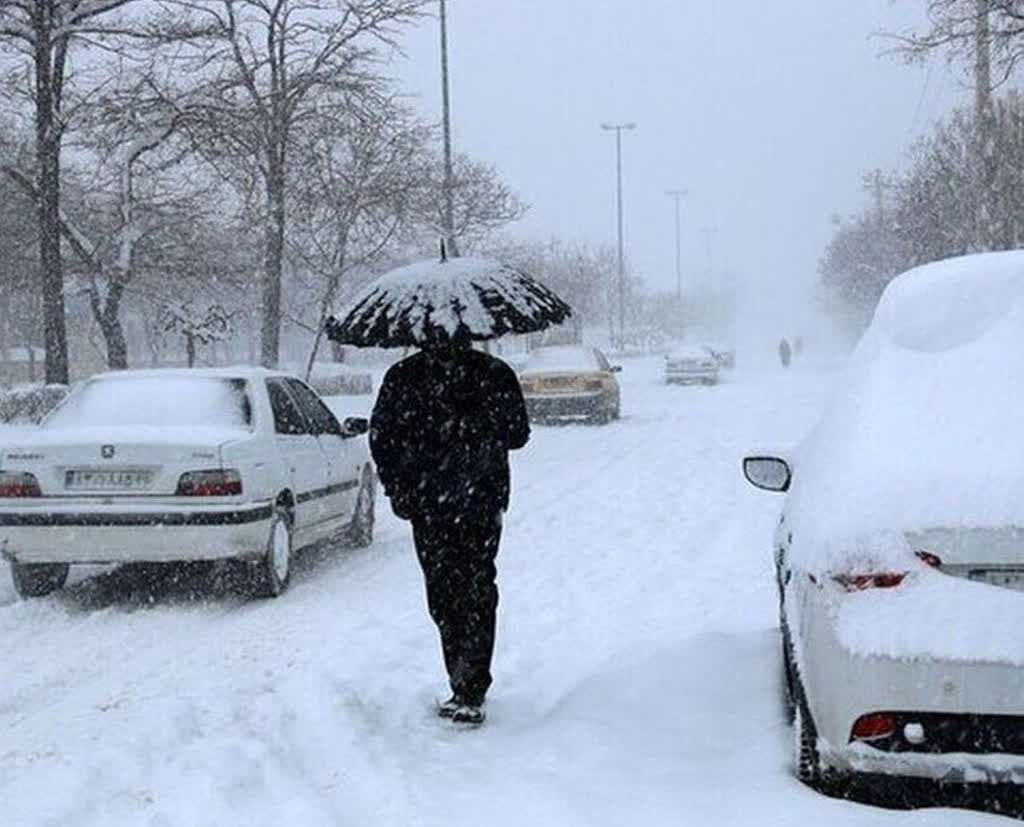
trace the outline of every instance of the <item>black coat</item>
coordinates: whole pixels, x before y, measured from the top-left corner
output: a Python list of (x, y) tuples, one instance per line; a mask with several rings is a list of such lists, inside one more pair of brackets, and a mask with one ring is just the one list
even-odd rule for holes
[(392, 366), (384, 378), (371, 419), (370, 446), (380, 479), (397, 516), (410, 519), (438, 513), (480, 508), (504, 510), (508, 507), (510, 480), (507, 452), (526, 445), (530, 432), (525, 405), (517, 376), (506, 363), (485, 353), (467, 349), (449, 352), (446, 359), (422, 351)]

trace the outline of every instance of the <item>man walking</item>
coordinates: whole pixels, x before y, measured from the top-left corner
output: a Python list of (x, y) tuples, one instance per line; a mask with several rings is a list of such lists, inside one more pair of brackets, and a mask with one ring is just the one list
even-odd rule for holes
[(447, 342), (425, 349), (393, 366), (386, 374), (371, 418), (370, 445), (380, 480), (397, 516), (411, 521), (417, 554), (425, 577), (429, 611), (438, 628), (453, 695), (439, 707), (439, 715), (463, 724), (480, 725), (484, 719), (484, 700), (492, 679), (490, 672), (498, 597), (495, 562), (510, 491), (508, 452), (525, 446), (530, 434), (525, 405), (517, 377), (504, 361), (472, 349), (467, 342)]

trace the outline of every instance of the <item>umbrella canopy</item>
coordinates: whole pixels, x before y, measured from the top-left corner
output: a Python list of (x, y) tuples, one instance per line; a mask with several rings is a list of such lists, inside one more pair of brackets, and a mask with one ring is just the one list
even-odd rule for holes
[(394, 270), (364, 288), (337, 318), (328, 319), (325, 332), (334, 342), (362, 347), (421, 347), (461, 340), (490, 340), (509, 334), (528, 334), (564, 322), (572, 315), (571, 308), (554, 293), (524, 273), (491, 259), (468, 257), (447, 260), (422, 262)]

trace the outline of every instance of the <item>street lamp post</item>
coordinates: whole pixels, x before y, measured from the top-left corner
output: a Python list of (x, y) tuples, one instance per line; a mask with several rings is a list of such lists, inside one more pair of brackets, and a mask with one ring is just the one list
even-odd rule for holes
[(623, 230), (622, 160), (621, 143), (622, 130), (635, 130), (636, 123), (631, 122), (619, 124), (601, 124), (602, 129), (608, 131), (615, 131), (616, 135), (617, 204), (618, 268), (619, 318), (619, 342), (620, 348), (624, 343), (625, 315), (625, 276)]
[(443, 161), (444, 235), (448, 254), (457, 258), (459, 254), (454, 232), (453, 163), (452, 154), (448, 54), (446, 0), (440, 0), (440, 25), (441, 47), (443, 142)]
[(689, 191), (685, 189), (680, 190), (669, 190), (665, 192), (674, 199), (675, 217), (675, 258), (677, 285), (677, 301), (682, 302), (682, 279), (681, 256), (681, 200)]

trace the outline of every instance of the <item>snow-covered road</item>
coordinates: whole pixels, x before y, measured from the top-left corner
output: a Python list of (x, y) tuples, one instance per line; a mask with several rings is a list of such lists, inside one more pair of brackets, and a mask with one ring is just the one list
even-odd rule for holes
[(829, 379), (821, 373), (746, 377), (713, 389), (662, 385), (656, 359), (627, 362), (623, 383), (623, 420), (607, 427), (541, 427), (514, 463), (514, 501), (499, 562), (501, 603), (494, 686), (487, 727), (470, 733), (448, 730), (432, 715), (432, 699), (444, 694), (440, 660), (407, 527), (381, 509), (378, 542), (366, 552), (323, 551), (302, 562), (288, 595), (274, 602), (245, 602), (233, 597), (194, 601), (172, 589), (118, 596), (110, 575), (80, 581), (59, 597), (18, 603), (0, 570), (0, 823), (14, 825), (290, 826), (347, 825), (805, 825), (992, 823), (993, 816), (947, 811), (890, 813), (817, 797), (790, 777), (788, 738), (777, 700), (776, 615), (769, 547), (780, 500), (749, 490), (739, 477), (739, 459), (747, 449), (796, 441), (817, 416)]

